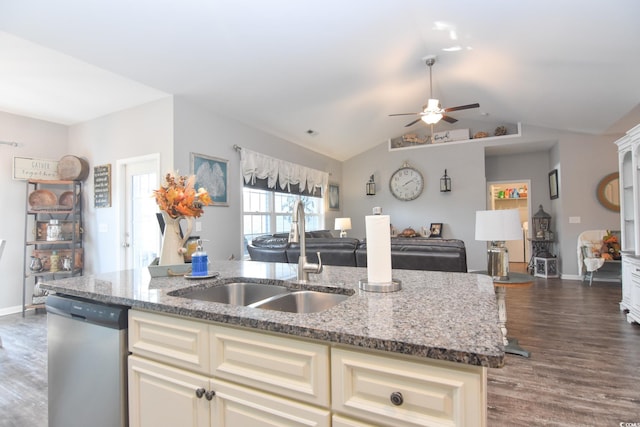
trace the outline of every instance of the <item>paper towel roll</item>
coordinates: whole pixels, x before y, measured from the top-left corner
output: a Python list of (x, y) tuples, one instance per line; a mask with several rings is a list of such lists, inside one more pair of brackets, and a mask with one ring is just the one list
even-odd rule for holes
[(390, 226), (390, 217), (387, 215), (372, 215), (366, 217), (367, 262), (368, 283), (388, 283), (392, 282), (391, 255)]

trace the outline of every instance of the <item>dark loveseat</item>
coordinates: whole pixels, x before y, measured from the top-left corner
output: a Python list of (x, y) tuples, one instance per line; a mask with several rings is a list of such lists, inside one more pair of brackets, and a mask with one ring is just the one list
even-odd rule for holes
[[(466, 249), (463, 241), (451, 239), (404, 238), (398, 237), (391, 239), (391, 246), (392, 268), (437, 271), (467, 272)], [(367, 242), (352, 238), (334, 238), (329, 231), (319, 231), (317, 232), (307, 232), (306, 251), (309, 262), (317, 262), (316, 252), (320, 252), (323, 264), (330, 265), (367, 267)], [(299, 244), (295, 243), (289, 244), (286, 234), (258, 236), (247, 247), (251, 259), (257, 261), (297, 263), (300, 252)]]

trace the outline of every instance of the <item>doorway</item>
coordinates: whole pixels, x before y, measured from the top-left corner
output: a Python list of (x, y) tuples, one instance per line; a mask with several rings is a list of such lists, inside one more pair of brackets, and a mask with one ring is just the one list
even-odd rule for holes
[(506, 241), (506, 246), (508, 250), (510, 263), (528, 263), (531, 256), (531, 250), (530, 245), (527, 239), (529, 236), (529, 227), (531, 215), (530, 201), (529, 197), (530, 191), (530, 180), (512, 180), (508, 181), (493, 181), (487, 183), (488, 189), (488, 196), (487, 205), (489, 210), (508, 209), (518, 209), (520, 216), (520, 220), (522, 227), (522, 240)]
[(158, 209), (153, 196), (153, 191), (159, 187), (159, 154), (126, 159), (118, 161), (118, 171), (121, 178), (120, 185), (120, 200), (121, 212), (120, 225), (121, 247), (120, 266), (123, 270), (147, 267), (158, 256), (160, 248), (160, 230), (156, 216)]

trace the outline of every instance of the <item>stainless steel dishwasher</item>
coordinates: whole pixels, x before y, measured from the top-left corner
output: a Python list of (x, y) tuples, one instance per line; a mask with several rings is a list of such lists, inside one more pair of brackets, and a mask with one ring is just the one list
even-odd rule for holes
[(56, 295), (51, 295), (46, 298), (48, 346), (48, 411), (49, 427), (115, 427), (128, 425), (127, 394), (127, 307), (108, 305), (75, 297)]

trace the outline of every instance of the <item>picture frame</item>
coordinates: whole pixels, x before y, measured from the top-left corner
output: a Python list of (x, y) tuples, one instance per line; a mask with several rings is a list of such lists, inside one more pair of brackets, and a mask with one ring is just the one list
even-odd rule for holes
[(208, 192), (212, 201), (212, 206), (229, 206), (228, 195), (228, 160), (197, 153), (191, 153), (191, 174), (195, 175), (196, 179), (195, 186), (196, 190), (201, 187), (205, 188)]
[(550, 199), (558, 199), (559, 197), (558, 177), (558, 173), (557, 169), (555, 169), (548, 173), (549, 177), (549, 189)]
[(340, 189), (338, 184), (333, 183), (329, 183), (327, 191), (327, 200), (328, 210), (333, 211), (340, 211)]
[(439, 238), (442, 237), (442, 229), (443, 223), (431, 223), (430, 228), (430, 233), (431, 231), (430, 237), (435, 237)]

